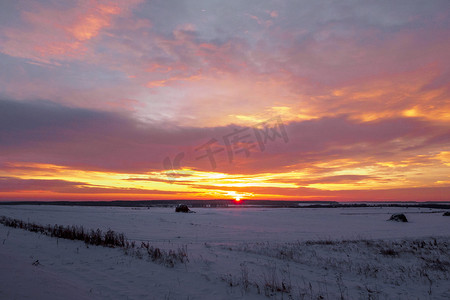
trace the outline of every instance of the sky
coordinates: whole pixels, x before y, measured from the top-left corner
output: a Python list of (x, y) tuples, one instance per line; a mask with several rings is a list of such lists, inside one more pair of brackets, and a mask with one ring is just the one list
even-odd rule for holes
[(302, 1), (274, 0), (222, 1), (214, 0), (48, 1), (0, 1), (0, 200), (115, 200), (204, 199), (364, 201), (450, 201), (450, 4), (448, 0), (412, 1)]

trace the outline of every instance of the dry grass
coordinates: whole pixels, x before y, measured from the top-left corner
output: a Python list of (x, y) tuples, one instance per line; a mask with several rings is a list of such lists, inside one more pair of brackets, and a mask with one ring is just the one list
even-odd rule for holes
[(82, 226), (77, 226), (45, 225), (45, 226), (16, 219), (0, 216), (0, 223), (8, 227), (17, 228), (53, 237), (71, 240), (76, 240), (83, 241), (87, 245), (103, 246), (105, 247), (120, 248), (124, 250), (125, 254), (129, 254), (141, 259), (145, 256), (141, 253), (144, 252), (151, 261), (159, 263), (169, 267), (173, 267), (178, 263), (185, 263), (189, 262), (187, 252), (187, 246), (183, 246), (176, 250), (163, 250), (153, 246), (148, 243), (142, 242), (140, 246), (136, 246), (135, 242), (127, 239), (123, 233), (118, 233), (110, 229), (105, 232), (99, 229), (86, 229)]

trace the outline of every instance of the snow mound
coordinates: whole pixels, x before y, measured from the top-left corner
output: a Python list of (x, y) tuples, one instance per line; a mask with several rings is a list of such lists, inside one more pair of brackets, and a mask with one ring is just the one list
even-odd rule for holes
[(176, 206), (175, 211), (178, 212), (189, 213), (193, 213), (193, 211), (191, 211), (187, 205), (183, 204), (180, 204)]
[(408, 222), (408, 221), (405, 215), (401, 213), (399, 213), (391, 215), (390, 219), (389, 220), (389, 221), (404, 222)]

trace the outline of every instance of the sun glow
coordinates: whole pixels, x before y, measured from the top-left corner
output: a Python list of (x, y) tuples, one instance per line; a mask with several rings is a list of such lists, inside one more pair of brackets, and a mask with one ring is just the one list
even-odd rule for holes
[(231, 191), (227, 192), (227, 195), (235, 199), (233, 200), (236, 202), (240, 202), (242, 198), (243, 195), (242, 194), (238, 194), (238, 193), (234, 191)]

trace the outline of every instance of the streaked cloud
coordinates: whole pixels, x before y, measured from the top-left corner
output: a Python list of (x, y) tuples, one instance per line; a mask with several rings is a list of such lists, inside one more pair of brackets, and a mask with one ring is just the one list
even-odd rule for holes
[[(71, 199), (92, 197), (133, 199), (163, 197), (218, 198), (231, 196), (258, 199), (395, 199), (442, 200), (449, 183), (450, 122), (449, 1), (379, 1), (371, 3), (316, 1), (149, 1), (81, 0), (66, 2), (48, 0), (5, 2), (0, 3), (0, 175), (5, 189), (1, 197), (26, 198), (41, 185), (47, 196), (55, 199), (64, 194)], [(253, 127), (278, 115), (282, 119), (290, 141), (274, 140), (263, 150), (258, 146)], [(234, 144), (233, 160), (224, 138), (236, 131), (248, 134), (247, 139)], [(213, 141), (217, 150), (214, 169), (201, 146)], [(180, 167), (172, 162), (179, 153), (183, 153)], [(162, 161), (169, 161), (174, 169), (168, 170)], [(22, 194), (12, 186), (23, 187)], [(247, 154), (243, 148), (253, 146)]]

